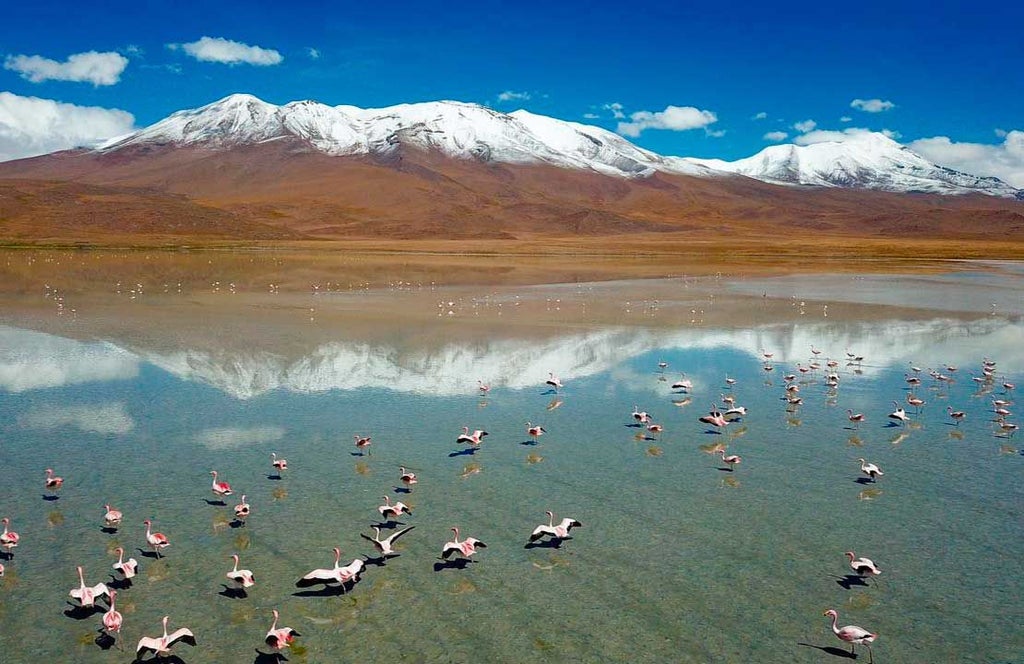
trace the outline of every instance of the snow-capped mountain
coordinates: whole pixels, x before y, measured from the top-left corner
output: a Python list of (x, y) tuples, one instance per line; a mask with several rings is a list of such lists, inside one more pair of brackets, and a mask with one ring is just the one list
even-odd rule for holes
[(881, 133), (859, 132), (850, 134), (841, 142), (824, 142), (804, 146), (790, 145), (771, 146), (750, 157), (731, 162), (712, 159), (687, 159), (692, 163), (702, 165), (715, 170), (743, 175), (767, 182), (828, 187), (865, 188), (896, 192), (919, 192), (945, 194), (983, 193), (1001, 197), (1024, 199), (1024, 193), (997, 178), (976, 176), (936, 165)]
[(751, 157), (732, 162), (718, 160), (663, 156), (639, 147), (607, 129), (537, 115), (521, 110), (506, 114), (480, 105), (451, 101), (404, 104), (378, 109), (363, 109), (352, 106), (329, 106), (313, 101), (296, 101), (278, 107), (247, 94), (235, 94), (201, 108), (180, 111), (132, 135), (116, 138), (98, 148), (101, 153), (114, 152), (134, 146), (171, 145), (218, 149), (283, 140), (297, 140), (314, 150), (333, 156), (366, 155), (386, 156), (404, 147), (435, 151), (452, 158), (515, 164), (545, 164), (621, 177), (646, 177), (658, 172), (708, 177), (736, 174), (772, 183), (946, 194), (982, 193), (1002, 197), (1024, 199), (1024, 192), (995, 178), (976, 176), (938, 166), (882, 134), (867, 132), (851, 134), (843, 142), (827, 142), (804, 146), (788, 145), (772, 146)]
[(301, 101), (275, 106), (250, 95), (235, 94), (198, 109), (180, 111), (132, 135), (118, 138), (98, 148), (105, 153), (139, 145), (164, 144), (218, 148), (296, 138), (318, 151), (335, 156), (358, 155), (386, 155), (403, 146), (438, 151), (449, 157), (513, 164), (548, 164), (567, 168), (592, 170), (603, 174), (631, 177), (649, 175), (656, 171), (697, 175), (709, 173), (706, 167), (677, 158), (667, 158), (637, 147), (617, 134), (598, 127), (562, 121), (521, 110), (506, 114), (479, 105), (449, 101), (404, 104), (380, 109), (363, 109), (352, 106), (332, 107), (312, 101)]

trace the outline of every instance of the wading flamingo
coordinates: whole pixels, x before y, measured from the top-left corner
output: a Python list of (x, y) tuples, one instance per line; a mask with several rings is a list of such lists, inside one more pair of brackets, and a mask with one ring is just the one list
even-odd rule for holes
[(454, 539), (444, 544), (441, 555), (443, 559), (448, 559), (454, 554), (459, 554), (468, 558), (476, 553), (477, 548), (486, 548), (487, 544), (475, 538), (470, 537), (462, 541), (459, 540), (459, 531), (458, 527), (453, 527)]
[(535, 440), (545, 433), (547, 432), (542, 426), (538, 425), (531, 425), (533, 424), (527, 420), (526, 424), (527, 428), (527, 434)]
[(68, 594), (79, 602), (79, 606), (88, 608), (94, 606), (97, 598), (104, 596), (109, 596), (109, 590), (105, 584), (101, 582), (93, 586), (87, 586), (84, 580), (83, 567), (79, 565), (76, 567), (80, 583), (79, 587), (71, 590)]
[(169, 634), (167, 631), (168, 615), (162, 619), (163, 631), (162, 637), (143, 637), (139, 640), (136, 651), (138, 659), (151, 652), (158, 657), (163, 657), (170, 654), (170, 648), (179, 641), (195, 646), (196, 640), (193, 634), (188, 628), (182, 627)]
[(392, 504), (388, 495), (382, 497), (385, 503), (377, 508), (383, 518), (392, 519), (398, 518), (402, 513), (412, 515), (411, 509), (405, 503), (398, 501)]
[(950, 406), (947, 407), (947, 412), (950, 418), (954, 420), (957, 426), (959, 426), (961, 420), (963, 420), (966, 414), (964, 411), (956, 411)]
[(277, 457), (276, 452), (271, 452), (272, 461), (272, 465), (277, 471), (280, 476), (280, 473), (288, 468), (288, 463), (286, 459), (280, 458)]
[(398, 531), (392, 534), (383, 540), (380, 539), (380, 528), (376, 526), (371, 527), (375, 531), (375, 536), (371, 538), (370, 536), (361, 533), (361, 537), (370, 541), (381, 555), (385, 557), (399, 554), (394, 552), (393, 543), (400, 537), (416, 526), (409, 526)]
[(414, 484), (419, 483), (415, 473), (407, 471), (405, 467), (400, 467), (400, 481), (408, 487)]
[(118, 561), (111, 566), (123, 579), (128, 580), (136, 576), (138, 564), (135, 558), (129, 557), (127, 561), (123, 558), (125, 550), (121, 547), (117, 547), (114, 551), (118, 556)]
[(212, 492), (218, 497), (222, 497), (230, 495), (233, 493), (229, 483), (225, 482), (221, 482), (217, 481), (218, 473), (215, 469), (209, 472), (213, 477), (211, 488)]
[(546, 382), (547, 385), (552, 387), (556, 391), (563, 387), (561, 380), (553, 373), (549, 371), (549, 378)]
[(226, 573), (226, 577), (231, 580), (235, 584), (237, 588), (243, 589), (251, 587), (255, 584), (254, 576), (251, 570), (245, 569), (238, 569), (239, 557), (237, 554), (233, 554), (229, 557), (234, 561), (233, 569)]
[(356, 448), (360, 450), (366, 450), (371, 444), (371, 436), (366, 436), (354, 435), (354, 439)]
[(742, 459), (739, 455), (726, 455), (725, 450), (720, 448), (717, 453), (722, 457), (723, 462), (729, 465), (730, 472), (734, 472), (734, 465), (741, 463)]
[(3, 526), (3, 531), (0, 535), (0, 546), (4, 549), (8, 557), (13, 557), (11, 550), (19, 545), (20, 535), (17, 532), (11, 531), (8, 528), (10, 521), (9, 517), (3, 517), (0, 521)]
[(146, 527), (146, 539), (150, 546), (151, 546), (159, 559), (160, 555), (160, 551), (170, 545), (168, 538), (163, 533), (157, 532), (151, 532), (151, 521), (146, 519), (143, 523)]
[(855, 645), (865, 645), (869, 651), (869, 664), (873, 663), (873, 656), (870, 645), (878, 636), (858, 626), (852, 625), (845, 626), (841, 628), (837, 627), (838, 614), (835, 610), (829, 609), (822, 614), (825, 616), (831, 617), (832, 621), (831, 629), (838, 638), (846, 642), (851, 644), (851, 653), (855, 653)]
[(865, 417), (863, 413), (854, 413), (851, 409), (847, 409), (848, 420), (855, 425), (855, 428), (859, 428), (860, 423), (865, 422)]
[(529, 542), (534, 542), (546, 536), (550, 536), (553, 539), (563, 539), (568, 537), (570, 530), (574, 527), (581, 527), (582, 524), (574, 518), (566, 517), (561, 520), (558, 525), (554, 525), (554, 520), (553, 512), (549, 511), (544, 511), (549, 517), (549, 523), (546, 525), (542, 524), (537, 526), (532, 532), (529, 538)]
[(105, 511), (104, 518), (105, 526), (110, 529), (117, 529), (123, 518), (122, 512), (113, 508), (107, 503), (104, 507)]
[(868, 476), (872, 482), (876, 481), (876, 477), (884, 475), (883, 471), (875, 464), (866, 462), (862, 457), (858, 459), (861, 465), (861, 472)]
[(265, 641), (269, 646), (278, 650), (289, 647), (296, 637), (301, 636), (298, 632), (289, 627), (285, 627), (277, 628), (277, 623), (279, 619), (279, 613), (277, 609), (273, 609), (273, 622), (265, 637)]
[(246, 495), (243, 494), (239, 503), (234, 508), (235, 517), (239, 519), (243, 519), (249, 516), (251, 511), (250, 504), (246, 500)]
[(865, 576), (873, 576), (878, 575), (882, 572), (871, 559), (863, 557), (855, 558), (855, 554), (851, 551), (847, 551), (844, 555), (848, 557), (850, 562), (850, 566), (858, 575)]
[(64, 480), (62, 477), (54, 476), (52, 468), (45, 469), (46, 476), (44, 483), (45, 488), (49, 490), (54, 491), (62, 487)]
[(110, 604), (108, 610), (102, 615), (102, 623), (104, 631), (112, 638), (119, 642), (120, 632), (123, 620), (122, 614), (116, 610), (115, 606), (117, 593), (115, 590), (109, 590), (109, 597)]

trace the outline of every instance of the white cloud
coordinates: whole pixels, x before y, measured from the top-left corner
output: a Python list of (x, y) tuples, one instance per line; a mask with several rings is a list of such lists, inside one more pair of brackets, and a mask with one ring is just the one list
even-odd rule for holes
[(996, 128), (994, 131), (995, 135), (1000, 138), (1004, 138), (1008, 135), (1007, 131), (1000, 128)]
[(631, 122), (619, 122), (617, 132), (626, 136), (635, 137), (639, 136), (642, 131), (649, 129), (665, 129), (675, 131), (682, 131), (704, 127), (718, 121), (715, 112), (698, 109), (694, 107), (679, 107), (670, 105), (663, 111), (654, 112), (646, 111), (638, 111), (630, 115)]
[(119, 402), (105, 405), (61, 406), (46, 406), (35, 409), (24, 415), (20, 420), (21, 425), (27, 428), (50, 430), (67, 427), (90, 433), (107, 434), (126, 434), (134, 429), (135, 423), (127, 411), (125, 404)]
[(720, 138), (726, 135), (727, 130), (712, 130), (705, 128), (705, 135), (712, 138)]
[(588, 112), (583, 115), (583, 118), (588, 120), (599, 119), (600, 116), (597, 114)]
[(623, 104), (616, 102), (602, 105), (603, 110), (609, 110), (612, 112), (614, 119), (624, 119), (625, 115), (623, 111)]
[(812, 131), (817, 127), (817, 123), (811, 119), (794, 123), (793, 128), (802, 133), (807, 133)]
[(321, 58), (321, 53), (318, 49), (311, 47), (307, 47), (306, 52), (307, 56), (312, 59), (316, 60)]
[(517, 92), (510, 90), (502, 91), (498, 96), (498, 100), (501, 102), (516, 101), (525, 101), (531, 99), (531, 94), (528, 92)]
[(0, 391), (15, 393), (87, 383), (132, 379), (138, 374), (140, 362), (136, 356), (115, 346), (105, 343), (84, 343), (47, 334), (0, 325)]
[(895, 107), (894, 103), (890, 101), (875, 98), (866, 100), (857, 98), (850, 103), (850, 107), (866, 112), (873, 113), (877, 113), (889, 110)]
[(853, 118), (849, 116), (843, 116), (840, 118), (840, 122), (844, 123), (848, 123), (852, 121)]
[(104, 140), (134, 131), (134, 117), (126, 111), (96, 107), (86, 107), (33, 97), (23, 97), (7, 92), (0, 92), (0, 161), (33, 156), (84, 145), (91, 145)]
[(285, 429), (279, 426), (266, 426), (262, 427), (239, 428), (234, 427), (207, 429), (200, 432), (197, 436), (197, 441), (211, 449), (218, 450), (226, 450), (261, 444), (276, 442), (282, 439), (285, 434)]
[(940, 136), (915, 140), (906, 146), (937, 164), (972, 174), (997, 177), (1015, 187), (1024, 188), (1024, 130), (1012, 130), (1005, 132), (1003, 143), (995, 145), (952, 141), (949, 137)]
[(789, 134), (783, 131), (774, 131), (766, 133), (762, 136), (763, 140), (774, 142), (780, 142), (788, 138)]
[(767, 113), (762, 111), (752, 116), (752, 119), (757, 120), (767, 119), (768, 115)]
[(5, 58), (4, 68), (18, 72), (23, 78), (35, 83), (51, 80), (79, 82), (88, 82), (96, 86), (117, 84), (129, 60), (117, 52), (102, 52), (91, 51), (72, 55), (64, 62), (60, 62), (36, 55), (11, 55)]
[(195, 42), (179, 44), (167, 44), (173, 50), (180, 49), (200, 61), (224, 63), (229, 65), (248, 64), (263, 66), (277, 65), (283, 61), (283, 57), (278, 51), (245, 44), (227, 39), (204, 36)]

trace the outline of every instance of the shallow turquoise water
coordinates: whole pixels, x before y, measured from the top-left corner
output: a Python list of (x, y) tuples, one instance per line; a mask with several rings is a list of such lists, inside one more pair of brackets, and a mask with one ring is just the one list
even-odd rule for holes
[[(881, 634), (873, 649), (879, 662), (1022, 662), (1024, 457), (993, 423), (992, 398), (1015, 399), (1000, 383), (1022, 381), (1024, 326), (1015, 318), (990, 316), (967, 322), (947, 319), (791, 323), (732, 329), (600, 328), (525, 340), (505, 339), (426, 350), (348, 345), (343, 333), (299, 359), (283, 360), (270, 349), (253, 348), (249, 354), (188, 353), (186, 334), (179, 349), (155, 351), (121, 342), (80, 341), (9, 326), (0, 328), (0, 465), (5, 473), (0, 508), (23, 538), (0, 582), (0, 651), (6, 664), (51, 659), (79, 662), (127, 661), (139, 636), (159, 634), (161, 616), (194, 630), (199, 645), (174, 648), (186, 662), (259, 662), (273, 607), (301, 635), (290, 662), (365, 661), (842, 661), (822, 611), (836, 607), (842, 624), (857, 624)], [(398, 542), (401, 555), (369, 568), (347, 595), (311, 596), (293, 585), (304, 572), (331, 564), (331, 547), (340, 546), (344, 562), (374, 553), (365, 539), (385, 493), (412, 505), (415, 529)], [(119, 543), (140, 561), (140, 575), (119, 597), (126, 653), (94, 644), (100, 613), (82, 618), (64, 615), (80, 563), (90, 584), (106, 579)], [(797, 377), (803, 404), (787, 411), (782, 376), (810, 363), (811, 343), (839, 361), (839, 387), (826, 388), (822, 369)], [(954, 382), (935, 381), (924, 373), (916, 393), (928, 402), (906, 427), (889, 422), (892, 400), (905, 401), (910, 362), (949, 373)], [(453, 525), (488, 544), (465, 569), (435, 569), (441, 547)], [(548, 509), (583, 523), (559, 549), (523, 546)], [(729, 393), (750, 415), (714, 434), (696, 419)], [(846, 550), (875, 559), (884, 572), (867, 586), (847, 583)], [(222, 594), (235, 552), (258, 580), (245, 599)], [(173, 542), (159, 561), (142, 555), (146, 518)], [(666, 428), (656, 440), (639, 439), (630, 414), (636, 404)], [(700, 448), (721, 442), (744, 459), (732, 474)], [(212, 468), (236, 489), (224, 506), (209, 505)], [(472, 456), (454, 441), (462, 426), (490, 431)], [(57, 500), (44, 500), (43, 470), (50, 466), (66, 480)], [(123, 510), (126, 520), (116, 534), (101, 531), (104, 502)], [(875, 484), (860, 484), (858, 456), (880, 465), (886, 474)], [(244, 527), (232, 527), (231, 507), (244, 492), (253, 510)], [(399, 465), (415, 470), (420, 480), (409, 495), (397, 493)], [(696, 384), (689, 401), (668, 387), (683, 370)], [(993, 381), (977, 383), (983, 356), (999, 361)], [(271, 479), (270, 451), (289, 459), (282, 480)], [(352, 435), (373, 435), (369, 455), (356, 456)], [(527, 445), (526, 420), (548, 429), (535, 445)], [(543, 384), (551, 370), (567, 384), (557, 395)], [(846, 418), (847, 407), (868, 415), (855, 431)], [(958, 427), (946, 416), (947, 404), (968, 414)], [(764, 371), (760, 349), (775, 351), (774, 371)], [(476, 394), (477, 377), (493, 384), (487, 397)], [(847, 350), (865, 358), (848, 365)]]

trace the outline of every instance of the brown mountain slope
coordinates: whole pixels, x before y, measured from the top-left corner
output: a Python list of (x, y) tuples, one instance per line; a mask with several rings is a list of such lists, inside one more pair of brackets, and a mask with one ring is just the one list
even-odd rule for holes
[(146, 147), (106, 154), (69, 152), (0, 164), (0, 235), (8, 241), (38, 238), (95, 241), (107, 234), (125, 233), (139, 241), (194, 237), (198, 240), (375, 239), (430, 240), (446, 239), (535, 240), (546, 238), (609, 238), (635, 235), (772, 242), (855, 237), (901, 240), (926, 236), (961, 241), (991, 239), (1024, 243), (1024, 203), (982, 196), (906, 195), (860, 190), (776, 186), (741, 177), (702, 178), (662, 174), (631, 180), (554, 167), (498, 164), (453, 159), (408, 148), (386, 159), (326, 156), (293, 142), (278, 141), (224, 151), (209, 151), (192, 148)]

